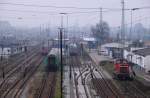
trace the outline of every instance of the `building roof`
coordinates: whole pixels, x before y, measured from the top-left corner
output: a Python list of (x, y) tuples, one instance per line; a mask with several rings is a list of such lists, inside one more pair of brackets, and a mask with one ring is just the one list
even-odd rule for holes
[(145, 41), (144, 44), (146, 46), (150, 46), (150, 41)]
[(119, 43), (106, 43), (108, 44), (103, 44), (102, 47), (111, 48), (120, 48), (127, 47), (127, 45), (123, 45)]
[[(69, 39), (67, 38), (63, 39), (65, 38), (61, 39), (64, 41), (65, 39), (65, 41), (69, 41)], [(61, 40), (57, 38), (53, 39), (55, 41)]]
[(145, 56), (146, 56), (150, 55), (150, 48), (145, 48), (143, 49), (135, 50), (132, 52), (138, 55)]
[(88, 37), (90, 38), (83, 38), (84, 41), (96, 41), (96, 39), (92, 37)]

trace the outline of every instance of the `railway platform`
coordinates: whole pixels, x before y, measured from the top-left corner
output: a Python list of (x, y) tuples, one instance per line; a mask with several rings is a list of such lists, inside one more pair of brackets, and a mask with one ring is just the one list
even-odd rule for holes
[(63, 89), (65, 98), (76, 98), (74, 92), (75, 92), (74, 89), (76, 87), (73, 86), (74, 82), (73, 84), (73, 79), (70, 79), (69, 74), (69, 66), (65, 66), (64, 69), (64, 76), (63, 85), (64, 89), (63, 87), (64, 91)]
[(89, 53), (90, 56), (98, 66), (99, 62), (103, 61), (107, 61), (105, 60), (110, 61), (113, 60), (107, 56), (99, 55), (98, 54), (97, 50), (90, 50)]
[[(112, 59), (107, 56), (99, 55), (97, 51), (98, 50), (90, 50), (89, 55), (91, 58), (96, 64), (96, 65), (100, 65), (98, 64), (102, 61), (112, 61)], [(103, 72), (107, 77), (107, 78), (112, 79), (112, 78), (108, 73), (108, 71), (107, 73), (104, 69)], [(103, 68), (99, 66), (101, 69)]]

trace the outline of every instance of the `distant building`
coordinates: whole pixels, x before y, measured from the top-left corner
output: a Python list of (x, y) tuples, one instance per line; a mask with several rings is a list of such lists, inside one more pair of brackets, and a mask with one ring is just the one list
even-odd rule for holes
[[(56, 38), (51, 40), (53, 42), (51, 43), (53, 48), (60, 48), (60, 39)], [(62, 39), (62, 47), (65, 48), (67, 43), (69, 42), (69, 39), (65, 38), (67, 39)]]
[(87, 37), (89, 38), (85, 37), (87, 38), (83, 38), (83, 42), (86, 43), (87, 47), (90, 49), (91, 49), (94, 48), (92, 49), (97, 48), (97, 44), (98, 44), (96, 39), (92, 37)]
[(25, 45), (25, 41), (21, 40), (16, 40), (14, 37), (10, 36), (3, 36), (5, 37), (1, 37), (0, 42), (0, 56), (4, 56), (2, 57), (7, 58), (11, 55), (13, 55), (24, 51)]
[(150, 41), (145, 41), (144, 44), (145, 47), (150, 47)]

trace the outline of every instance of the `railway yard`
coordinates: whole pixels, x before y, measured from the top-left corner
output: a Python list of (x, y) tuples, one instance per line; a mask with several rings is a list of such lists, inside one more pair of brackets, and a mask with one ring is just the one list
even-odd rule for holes
[(0, 0), (0, 55), (0, 98), (150, 98), (150, 14), (150, 0)]
[[(105, 56), (101, 55), (94, 51), (88, 52), (85, 47), (81, 53), (81, 49), (77, 49), (78, 53), (72, 53), (70, 56), (68, 51), (65, 56), (63, 54), (63, 61), (65, 61), (63, 73), (63, 89), (62, 93), (65, 98), (149, 98), (150, 96), (149, 91), (150, 87), (147, 87), (135, 78), (134, 80), (118, 80), (113, 78), (113, 65), (112, 61)], [(51, 54), (42, 54), (40, 49), (41, 49), (39, 45), (36, 46), (33, 46), (28, 49), (28, 51), (12, 56), (7, 61), (1, 62), (0, 66), (2, 70), (0, 74), (0, 98), (61, 98), (61, 77), (59, 69), (56, 71), (56, 65), (55, 67), (47, 65), (56, 63), (50, 60), (56, 61)], [(58, 53), (59, 50), (56, 48), (52, 48), (48, 51), (54, 51), (54, 53)], [(60, 63), (56, 62), (58, 65)]]
[[(68, 66), (68, 74), (70, 74), (70, 69), (72, 75), (66, 75), (66, 79), (67, 78), (69, 79), (64, 81), (70, 81), (66, 83), (70, 83), (70, 89), (69, 87), (65, 87), (69, 90), (69, 94), (66, 94), (66, 98), (72, 98), (73, 95), (75, 96), (73, 98), (149, 98), (149, 90), (150, 88), (145, 86), (140, 82), (136, 79), (132, 80), (117, 80), (113, 78), (113, 67), (110, 66), (113, 66), (108, 63), (112, 62), (111, 63), (113, 62), (106, 57), (101, 55), (98, 59), (101, 59), (100, 62), (105, 62), (105, 63), (102, 67), (101, 63), (97, 62), (95, 58), (97, 56), (93, 56), (93, 53), (92, 53), (85, 51), (84, 56), (73, 56), (69, 58), (69, 65), (71, 66)], [(97, 51), (96, 53), (94, 51), (94, 55), (97, 54), (98, 55)], [(67, 72), (67, 67), (66, 70)], [(110, 70), (111, 68), (111, 72)]]

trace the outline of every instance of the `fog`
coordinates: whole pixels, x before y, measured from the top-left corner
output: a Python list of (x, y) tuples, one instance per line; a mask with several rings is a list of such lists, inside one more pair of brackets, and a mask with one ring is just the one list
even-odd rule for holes
[[(66, 13), (75, 13), (73, 14), (68, 14), (69, 20), (69, 26), (72, 26), (77, 24), (80, 26), (93, 25), (99, 22), (99, 9), (100, 7), (113, 9), (116, 8), (120, 8), (121, 10), (121, 0), (72, 0), (0, 0), (0, 9), (1, 13), (0, 16), (0, 20), (8, 21), (10, 22), (12, 26), (18, 27), (29, 28), (36, 27), (42, 25), (48, 25), (51, 27), (56, 27), (60, 26), (60, 19), (61, 15), (59, 13), (63, 12)], [(103, 20), (109, 23), (111, 27), (113, 27), (120, 26), (121, 22), (121, 11), (109, 11), (103, 13)], [(128, 8), (143, 7), (150, 6), (150, 1), (148, 0), (125, 0), (125, 7)], [(133, 21), (137, 21), (137, 20), (145, 18), (145, 17), (150, 17), (149, 13), (150, 9), (144, 9), (142, 10), (134, 11), (133, 16)], [(126, 23), (130, 23), (130, 11), (126, 11), (125, 15)], [(149, 18), (146, 20), (141, 20), (141, 23), (148, 27), (150, 25), (146, 22), (150, 20)], [(95, 8), (93, 9), (77, 9), (79, 8)], [(35, 5), (33, 6), (26, 6), (28, 5)], [(66, 21), (66, 17), (65, 16), (64, 21)], [(64, 26), (65, 24), (67, 22), (64, 22)], [(67, 8), (62, 8), (62, 7), (66, 7)], [(104, 11), (107, 9), (103, 9)], [(9, 3), (11, 4), (6, 4)], [(21, 4), (23, 5), (18, 5)], [(83, 12), (85, 13), (80, 13)]]

